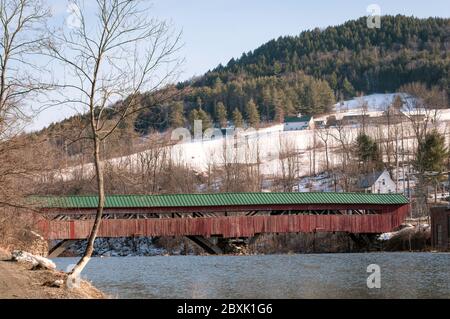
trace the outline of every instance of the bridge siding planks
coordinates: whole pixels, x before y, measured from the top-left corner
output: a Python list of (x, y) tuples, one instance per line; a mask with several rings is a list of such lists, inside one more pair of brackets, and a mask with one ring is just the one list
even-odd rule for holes
[[(256, 234), (267, 233), (310, 232), (320, 231), (331, 232), (374, 233), (388, 232), (399, 226), (408, 214), (408, 205), (395, 208), (394, 212), (386, 212), (382, 214), (366, 215), (309, 215), (245, 216), (193, 218), (129, 219), (106, 219), (102, 221), (99, 231), (98, 237), (156, 236), (175, 236), (196, 235), (208, 237), (218, 235), (226, 238), (251, 237)], [(87, 238), (93, 224), (93, 220), (83, 220), (61, 221), (41, 220), (38, 225), (39, 230), (49, 239), (82, 239)]]

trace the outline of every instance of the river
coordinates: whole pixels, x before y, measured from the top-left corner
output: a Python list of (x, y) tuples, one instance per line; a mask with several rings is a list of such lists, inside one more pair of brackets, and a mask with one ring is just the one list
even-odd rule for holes
[[(365, 253), (363, 254), (320, 254), (286, 255), (234, 256), (170, 256), (93, 258), (83, 272), (83, 277), (114, 298), (306, 298), (450, 298), (450, 254), (442, 253)], [(381, 288), (367, 288), (368, 271), (367, 266), (374, 263), (380, 267)], [(58, 269), (65, 270), (71, 264), (76, 262), (76, 258), (55, 258)]]

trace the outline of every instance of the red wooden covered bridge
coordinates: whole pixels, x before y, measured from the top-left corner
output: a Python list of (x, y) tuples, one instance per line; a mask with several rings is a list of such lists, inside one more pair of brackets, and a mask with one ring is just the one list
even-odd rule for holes
[[(345, 232), (355, 234), (372, 234), (388, 232), (399, 226), (408, 214), (409, 208), (408, 200), (402, 194), (332, 193), (225, 193), (203, 194), (147, 195), (117, 195), (107, 196), (105, 205), (104, 214), (98, 236), (103, 237), (156, 236), (187, 236), (202, 246), (208, 246), (207, 239), (211, 237), (232, 238), (247, 238), (266, 233), (333, 232)], [(72, 240), (87, 238), (93, 223), (98, 199), (96, 196), (68, 196), (64, 197), (35, 197), (45, 218), (40, 221), (38, 226), (42, 234), (49, 239)], [(211, 247), (203, 247), (211, 252)]]

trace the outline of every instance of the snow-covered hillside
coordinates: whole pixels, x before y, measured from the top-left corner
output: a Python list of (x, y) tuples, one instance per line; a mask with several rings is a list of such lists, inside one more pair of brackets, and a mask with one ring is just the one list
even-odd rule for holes
[(365, 102), (368, 108), (368, 112), (384, 111), (391, 105), (397, 96), (399, 96), (403, 99), (409, 98), (406, 94), (402, 93), (391, 93), (389, 94), (375, 94), (364, 96), (341, 102), (337, 103), (333, 106), (333, 110), (337, 113), (343, 113), (351, 111), (359, 110)]
[[(425, 113), (423, 109), (414, 109), (414, 98), (405, 93), (388, 93), (386, 94), (375, 94), (359, 97), (349, 100), (336, 103), (333, 107), (333, 112), (337, 119), (340, 119), (344, 116), (349, 115), (362, 114), (362, 105), (367, 105), (366, 114), (370, 116), (381, 116), (384, 111), (392, 104), (397, 96), (401, 97), (403, 101), (409, 101), (403, 104), (402, 111), (407, 114)], [(437, 118), (441, 121), (450, 121), (450, 109), (440, 109)]]
[[(244, 131), (238, 140), (231, 138), (220, 138), (193, 140), (168, 146), (172, 160), (176, 162), (185, 164), (200, 172), (207, 171), (209, 166), (226, 162), (255, 163), (260, 159), (262, 173), (268, 175), (278, 175), (281, 171), (280, 151), (295, 150), (297, 165), (300, 169), (299, 176), (311, 175), (313, 171), (317, 172), (322, 170), (325, 166), (325, 151), (322, 130), (283, 131), (284, 125), (275, 125), (256, 131)], [(335, 114), (338, 119), (350, 114), (358, 114), (362, 99), (367, 102), (370, 116), (379, 116), (395, 98), (396, 94), (375, 94), (361, 98), (357, 98), (337, 104)], [(329, 158), (330, 165), (338, 165), (341, 160), (341, 156), (332, 151), (339, 146), (338, 138), (342, 133), (347, 143), (351, 143), (356, 137), (359, 131), (359, 127), (346, 127), (345, 132), (340, 132), (335, 128), (331, 128), (326, 132), (328, 136)], [(139, 163), (139, 158), (145, 151), (131, 155), (112, 159), (108, 162), (118, 165), (126, 163), (128, 167), (136, 167)], [(450, 120), (450, 110), (439, 110), (440, 128), (443, 132), (448, 130), (446, 121)], [(406, 133), (403, 143), (405, 148), (414, 148), (414, 139)], [(64, 170), (60, 176), (64, 179), (70, 179), (75, 168), (71, 167)], [(380, 126), (368, 127), (368, 133), (380, 134)], [(85, 173), (92, 171), (92, 165), (88, 164), (82, 168)], [(315, 141), (317, 150), (313, 154), (312, 149)], [(320, 115), (314, 119), (321, 119)]]

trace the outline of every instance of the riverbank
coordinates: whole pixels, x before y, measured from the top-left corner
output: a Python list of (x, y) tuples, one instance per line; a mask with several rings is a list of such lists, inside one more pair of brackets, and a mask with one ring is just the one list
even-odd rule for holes
[(64, 272), (51, 270), (32, 270), (31, 264), (19, 262), (14, 262), (10, 260), (11, 256), (7, 251), (0, 248), (0, 299), (101, 299), (106, 298), (106, 295), (86, 281), (82, 280), (80, 288), (69, 289), (64, 285), (61, 287), (51, 287), (51, 284), (58, 280), (65, 280), (67, 276)]

